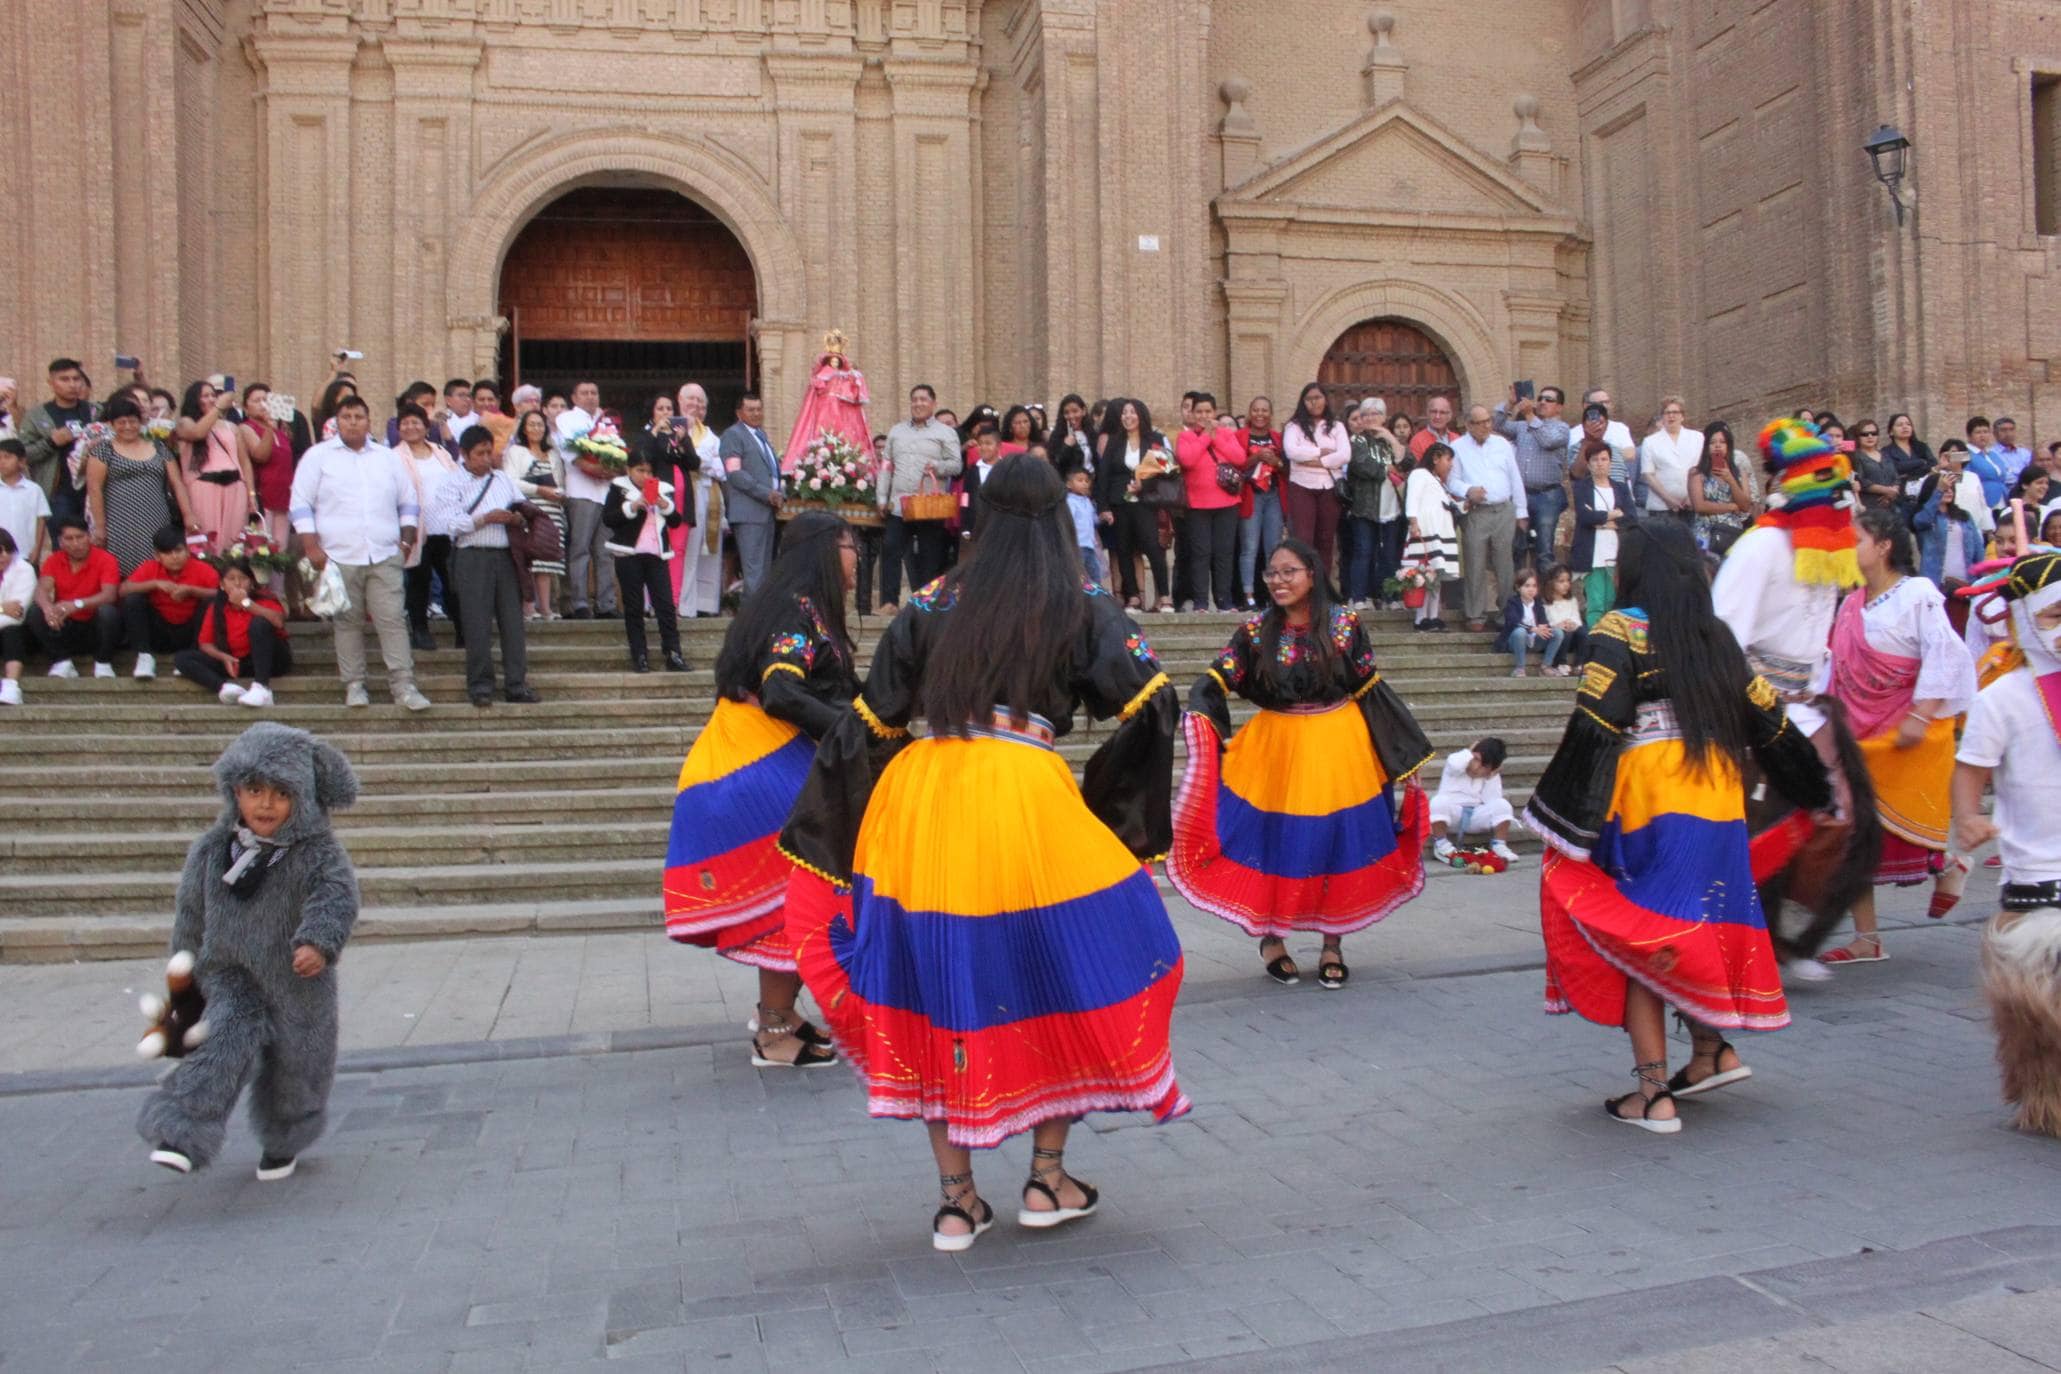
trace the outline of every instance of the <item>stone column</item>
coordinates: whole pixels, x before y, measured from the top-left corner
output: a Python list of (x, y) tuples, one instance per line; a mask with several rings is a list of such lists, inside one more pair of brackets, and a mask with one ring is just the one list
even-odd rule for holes
[(945, 397), (967, 398), (976, 379), (978, 341), (965, 303), (975, 298), (974, 229), (975, 216), (970, 113), (979, 70), (969, 62), (890, 58), (883, 64), (893, 98), (895, 226), (893, 258), (898, 285), (896, 296), (896, 371), (901, 377), (930, 379)]

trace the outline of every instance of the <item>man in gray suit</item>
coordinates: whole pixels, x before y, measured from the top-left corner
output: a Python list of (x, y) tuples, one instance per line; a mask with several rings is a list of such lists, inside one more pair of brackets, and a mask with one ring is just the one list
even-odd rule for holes
[(737, 404), (737, 421), (720, 438), (719, 455), (725, 474), (725, 509), (739, 556), (745, 595), (751, 595), (763, 582), (772, 558), (775, 529), (775, 513), (783, 503), (779, 458), (763, 428), (763, 406), (760, 396), (747, 392)]

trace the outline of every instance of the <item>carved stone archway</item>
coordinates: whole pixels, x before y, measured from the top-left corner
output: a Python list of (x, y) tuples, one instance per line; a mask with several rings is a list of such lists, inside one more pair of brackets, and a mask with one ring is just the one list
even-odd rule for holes
[[(805, 263), (800, 244), (759, 175), (727, 151), (697, 138), (617, 128), (584, 130), (541, 141), (515, 151), (491, 169), (473, 199), (453, 249), (450, 274), (451, 357), (469, 360), (476, 375), (487, 375), (495, 361), (502, 322), (494, 315), (501, 265), (508, 248), (531, 218), (564, 193), (585, 185), (646, 184), (676, 190), (705, 207), (732, 231), (751, 258), (757, 277), (759, 308), (758, 355), (769, 430), (784, 434), (795, 402), (786, 379), (804, 376), (810, 363)], [(730, 417), (710, 417), (720, 428)]]
[(1363, 320), (1385, 317), (1402, 320), (1421, 330), (1442, 348), (1456, 369), (1463, 401), (1486, 397), (1492, 403), (1502, 395), (1494, 380), (1509, 368), (1486, 323), (1465, 298), (1419, 282), (1392, 279), (1354, 284), (1335, 291), (1317, 301), (1292, 327), (1286, 357), (1296, 386), (1317, 375), (1328, 349), (1346, 331)]

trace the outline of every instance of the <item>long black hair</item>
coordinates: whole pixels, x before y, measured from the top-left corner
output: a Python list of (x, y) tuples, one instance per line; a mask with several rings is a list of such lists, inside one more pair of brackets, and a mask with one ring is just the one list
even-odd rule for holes
[(1649, 623), (1648, 638), (1681, 731), (1688, 767), (1704, 776), (1715, 752), (1739, 763), (1751, 747), (1744, 694), (1751, 675), (1736, 639), (1714, 613), (1704, 561), (1687, 526), (1674, 520), (1646, 520), (1628, 525), (1621, 535), (1618, 569), (1620, 605), (1643, 610)]
[[(1310, 664), (1322, 677), (1330, 677), (1338, 655), (1330, 634), (1330, 623), (1337, 598), (1315, 548), (1295, 537), (1284, 537), (1267, 556), (1270, 564), (1274, 553), (1286, 550), (1310, 572), (1311, 588), (1307, 603)], [(1270, 687), (1278, 687), (1280, 641), (1288, 623), (1286, 610), (1269, 597), (1255, 650), (1257, 675)]]
[(1891, 571), (1908, 576), (1917, 575), (1915, 540), (1904, 513), (1899, 509), (1878, 507), (1864, 510), (1856, 519), (1856, 524), (1861, 533), (1874, 541), (1884, 542), (1889, 545), (1888, 563)]
[[(1319, 423), (1329, 424), (1340, 423), (1328, 392), (1317, 382), (1313, 381), (1304, 387), (1298, 395), (1298, 400), (1288, 426), (1301, 428), (1307, 438), (1313, 443), (1317, 442), (1316, 428)], [(1313, 390), (1324, 398), (1324, 408), (1321, 418), (1308, 409), (1308, 397)]]
[(941, 628), (925, 674), (922, 703), (933, 734), (948, 734), (987, 720), (992, 709), (1000, 707), (1018, 719), (1028, 718), (1064, 676), (1088, 613), (1080, 560), (1064, 505), (1064, 486), (1052, 465), (1027, 453), (1005, 457), (991, 469), (979, 490), (978, 539), (973, 556), (950, 575), (955, 606)]
[(726, 634), (714, 669), (718, 695), (733, 701), (743, 700), (759, 691), (758, 660), (768, 641), (795, 616), (794, 602), (805, 597), (823, 621), (848, 666), (853, 662), (853, 646), (847, 629), (842, 549), (853, 537), (851, 525), (829, 512), (810, 511), (797, 515), (782, 533), (779, 552), (762, 586), (741, 607)]
[(1701, 475), (1707, 478), (1714, 475), (1715, 465), (1710, 442), (1721, 433), (1726, 441), (1726, 459), (1728, 467), (1734, 476), (1738, 476), (1738, 452), (1736, 440), (1728, 423), (1723, 420), (1712, 420), (1703, 429), (1704, 443), (1698, 466)]

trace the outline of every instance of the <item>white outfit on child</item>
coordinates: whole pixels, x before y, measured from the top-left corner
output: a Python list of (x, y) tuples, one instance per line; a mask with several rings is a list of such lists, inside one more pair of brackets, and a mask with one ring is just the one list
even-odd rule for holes
[(1468, 769), (1475, 757), (1471, 748), (1461, 748), (1447, 757), (1438, 787), (1429, 804), (1429, 817), (1432, 822), (1445, 824), (1454, 837), (1469, 833), (1491, 833), (1497, 825), (1514, 821), (1514, 809), (1504, 795), (1500, 771), (1485, 778), (1470, 777)]

